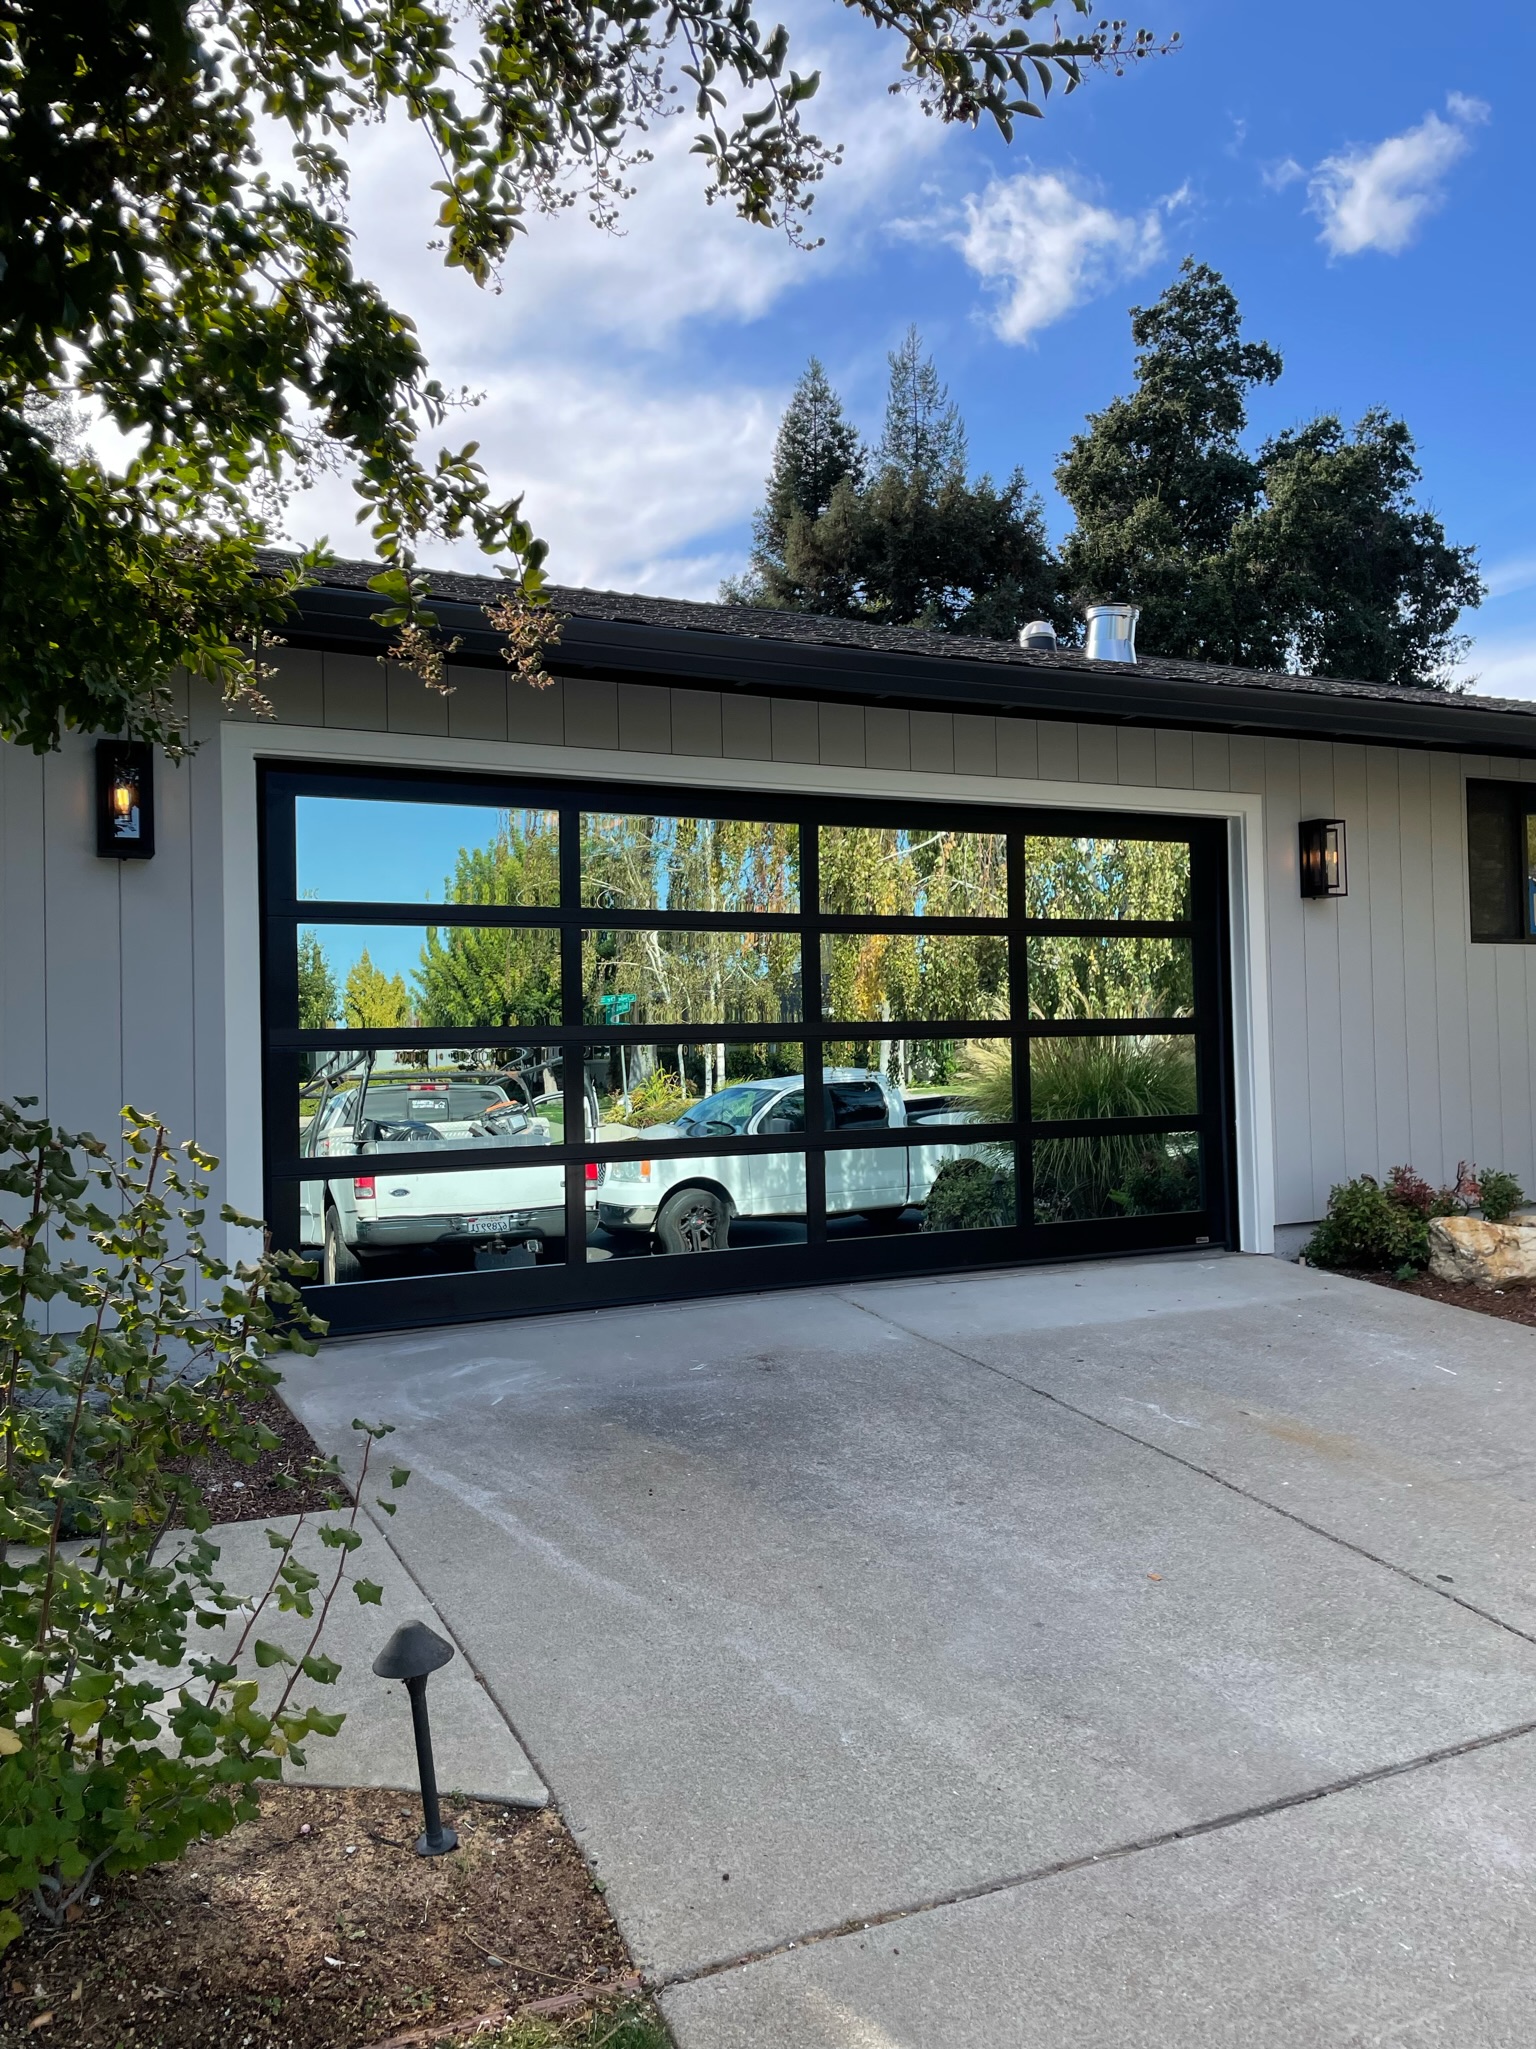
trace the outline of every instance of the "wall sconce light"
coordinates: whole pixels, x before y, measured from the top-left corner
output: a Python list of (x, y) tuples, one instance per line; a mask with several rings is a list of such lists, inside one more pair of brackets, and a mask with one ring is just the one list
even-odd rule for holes
[(150, 859), (154, 854), (153, 750), (148, 742), (102, 739), (96, 745), (97, 807), (97, 852), (100, 857), (122, 859)]
[(1302, 821), (1299, 827), (1299, 866), (1300, 894), (1305, 899), (1337, 898), (1347, 895), (1347, 877), (1344, 821), (1320, 820)]

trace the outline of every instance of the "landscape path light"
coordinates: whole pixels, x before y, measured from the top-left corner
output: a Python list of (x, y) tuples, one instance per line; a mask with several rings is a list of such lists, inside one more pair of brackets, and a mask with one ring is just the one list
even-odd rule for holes
[(430, 1674), (448, 1663), (454, 1655), (453, 1646), (424, 1624), (416, 1621), (403, 1625), (394, 1632), (374, 1662), (372, 1670), (380, 1678), (404, 1680), (409, 1695), (426, 1830), (414, 1844), (418, 1856), (438, 1856), (458, 1848), (457, 1832), (442, 1823), (432, 1750), (425, 1687)]

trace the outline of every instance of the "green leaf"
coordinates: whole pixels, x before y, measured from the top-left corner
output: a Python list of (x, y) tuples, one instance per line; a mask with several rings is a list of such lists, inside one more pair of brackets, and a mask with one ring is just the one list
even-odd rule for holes
[(268, 1668), (279, 1664), (291, 1666), (296, 1662), (293, 1655), (281, 1646), (259, 1639), (254, 1642), (253, 1651), (256, 1663), (260, 1668)]
[(381, 1585), (367, 1579), (359, 1578), (353, 1582), (353, 1590), (359, 1602), (366, 1605), (382, 1605), (383, 1589)]
[(19, 1916), (11, 1908), (0, 1908), (0, 1952), (8, 1947), (23, 1934), (23, 1925)]
[(404, 1488), (410, 1477), (410, 1469), (398, 1466), (391, 1470), (389, 1484), (394, 1489)]
[(322, 1653), (316, 1652), (304, 1656), (300, 1662), (303, 1673), (320, 1685), (334, 1684), (342, 1669), (340, 1664)]
[(350, 1526), (329, 1524), (319, 1526), (320, 1541), (329, 1548), (339, 1548), (349, 1553), (361, 1546), (363, 1539), (360, 1532)]

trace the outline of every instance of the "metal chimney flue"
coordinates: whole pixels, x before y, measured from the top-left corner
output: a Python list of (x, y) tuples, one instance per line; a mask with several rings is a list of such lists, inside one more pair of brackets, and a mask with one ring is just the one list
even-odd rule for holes
[(1050, 621), (1037, 619), (1027, 624), (1020, 630), (1018, 638), (1021, 647), (1031, 651), (1054, 652), (1058, 645), (1056, 631)]
[(1086, 608), (1087, 636), (1086, 654), (1091, 660), (1134, 664), (1136, 660), (1135, 634), (1141, 608), (1129, 603), (1094, 604)]

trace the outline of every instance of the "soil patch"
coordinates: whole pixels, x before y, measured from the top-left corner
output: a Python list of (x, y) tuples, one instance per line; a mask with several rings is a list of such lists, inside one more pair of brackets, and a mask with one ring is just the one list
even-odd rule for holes
[(69, 1930), (47, 1932), (34, 1924), (0, 1960), (0, 2043), (91, 2049), (361, 2049), (420, 2029), (425, 2043), (460, 2019), (545, 2010), (570, 2013), (634, 1995), (633, 1966), (594, 1881), (556, 1812), (454, 1802), (444, 1812), (461, 1837), (456, 1854), (418, 1859), (412, 1847), (421, 1826), (419, 1803), (395, 1791), (265, 1788), (260, 1818), (217, 1843), (195, 1844), (180, 1864), (102, 1883), (97, 1905)]
[(1381, 1271), (1347, 1270), (1349, 1276), (1393, 1289), (1398, 1292), (1416, 1295), (1536, 1328), (1536, 1287), (1525, 1287), (1503, 1291), (1486, 1291), (1470, 1284), (1452, 1284), (1441, 1281), (1426, 1272), (1401, 1282)]
[(309, 1476), (312, 1466), (324, 1458), (309, 1432), (273, 1391), (245, 1406), (245, 1416), (266, 1426), (280, 1441), (275, 1449), (261, 1453), (255, 1465), (243, 1465), (217, 1446), (185, 1467), (199, 1483), (206, 1510), (216, 1522), (257, 1520), (325, 1510), (329, 1496), (339, 1493), (350, 1502), (350, 1492), (340, 1480), (322, 1485)]

